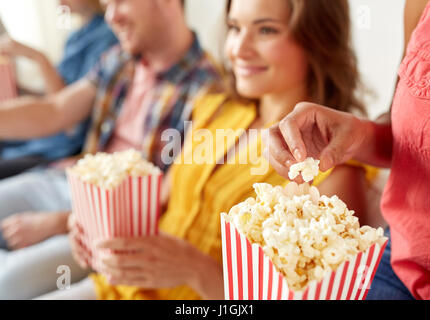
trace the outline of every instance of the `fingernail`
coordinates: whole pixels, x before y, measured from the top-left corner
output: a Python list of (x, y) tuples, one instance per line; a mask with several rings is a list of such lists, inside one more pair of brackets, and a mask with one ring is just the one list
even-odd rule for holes
[(298, 150), (300, 149), (295, 149), (294, 151), (294, 155), (297, 161), (301, 161), (302, 159), (302, 155), (300, 151)]
[(333, 166), (333, 162), (331, 158), (332, 157), (326, 156), (322, 159), (323, 164), (324, 164), (322, 168), (324, 171), (324, 172), (332, 168)]

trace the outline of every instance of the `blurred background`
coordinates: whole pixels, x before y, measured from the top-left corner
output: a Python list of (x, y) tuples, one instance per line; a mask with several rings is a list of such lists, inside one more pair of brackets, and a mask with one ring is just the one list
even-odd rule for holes
[[(389, 110), (397, 77), (396, 72), (403, 54), (403, 16), (404, 0), (349, 0), (351, 7), (351, 15), (353, 23), (353, 39), (364, 83), (371, 92), (365, 94), (365, 99), (369, 115), (372, 119)], [(64, 8), (58, 6), (58, 0), (16, 0), (12, 1), (0, 0), (0, 18), (8, 33), (17, 40), (40, 50), (46, 54), (52, 61), (57, 62), (61, 59), (62, 50), (67, 34), (80, 25), (80, 21), (76, 19), (70, 19)], [(217, 60), (222, 58), (222, 43), (225, 0), (187, 0), (187, 19), (190, 25), (200, 36), (202, 44)], [(23, 58), (17, 58), (17, 75), (19, 84), (23, 87), (38, 91), (43, 89), (43, 84), (38, 75), (38, 69), (35, 65)]]

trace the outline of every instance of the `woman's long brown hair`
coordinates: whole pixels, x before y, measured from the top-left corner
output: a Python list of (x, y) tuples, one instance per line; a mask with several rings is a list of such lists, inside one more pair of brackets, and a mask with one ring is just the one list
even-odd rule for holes
[[(358, 111), (363, 114), (367, 114), (363, 104), (356, 96), (357, 90), (360, 86), (360, 79), (356, 56), (351, 45), (351, 25), (349, 11), (349, 5), (347, 0), (286, 0), (291, 8), (289, 23), (289, 29), (296, 42), (302, 47), (305, 52), (309, 66), (309, 71), (307, 79), (308, 94), (313, 102), (343, 111)], [(230, 10), (232, 0), (227, 0), (227, 16)]]

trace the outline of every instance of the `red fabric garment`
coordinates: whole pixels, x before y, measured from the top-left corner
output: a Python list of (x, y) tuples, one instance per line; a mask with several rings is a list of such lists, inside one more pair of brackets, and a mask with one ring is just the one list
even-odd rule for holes
[(383, 195), (381, 207), (384, 216), (390, 227), (392, 239), (392, 252), (391, 261), (393, 269), (397, 275), (417, 299), (430, 299), (430, 2), (426, 8), (409, 44), (407, 54), (401, 65), (399, 72), (400, 78), (392, 108), (393, 156), (391, 174)]

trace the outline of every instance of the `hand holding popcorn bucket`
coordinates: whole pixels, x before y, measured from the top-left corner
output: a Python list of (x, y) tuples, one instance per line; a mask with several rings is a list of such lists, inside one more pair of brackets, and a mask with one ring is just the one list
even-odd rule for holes
[[(364, 300), (367, 294), (385, 248), (387, 241), (381, 227), (377, 230), (367, 226), (359, 227), (358, 220), (342, 201), (335, 196), (331, 198), (319, 195), (319, 191), (306, 183), (299, 186), (292, 181), (285, 189), (265, 184), (254, 184), (258, 199), (251, 198), (232, 208), (228, 214), (221, 214), (221, 224), (225, 299), (230, 300)], [(293, 180), (300, 170), (305, 181), (310, 182), (318, 173), (318, 163), (311, 158), (293, 168), (289, 177)]]
[(79, 223), (85, 231), (84, 245), (92, 252), (91, 266), (96, 270), (100, 268), (99, 252), (95, 247), (98, 241), (113, 238), (141, 237), (147, 235), (156, 235), (158, 231), (158, 222), (160, 214), (160, 195), (162, 172), (157, 168), (144, 160), (139, 152), (132, 150), (115, 153), (111, 155), (100, 153), (94, 156), (88, 155), (77, 163), (77, 165), (67, 170), (67, 177), (71, 193), (73, 213), (77, 223)]

